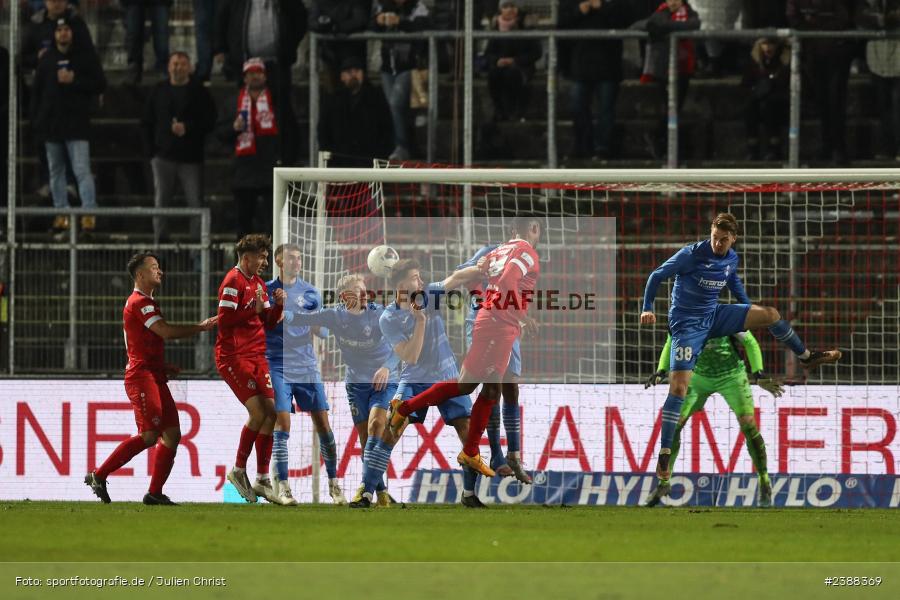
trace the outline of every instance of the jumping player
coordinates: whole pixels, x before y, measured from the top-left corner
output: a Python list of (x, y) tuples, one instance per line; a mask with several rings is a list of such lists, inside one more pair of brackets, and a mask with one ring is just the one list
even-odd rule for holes
[(275, 259), (280, 275), (265, 285), (271, 295), (282, 289), (289, 307), (284, 310), (284, 319), (275, 327), (266, 331), (266, 355), (271, 371), (275, 393), (276, 422), (274, 432), (274, 453), (276, 469), (276, 492), (281, 505), (296, 505), (288, 480), (288, 445), (291, 423), (291, 414), (294, 403), (298, 409), (309, 413), (319, 441), (321, 455), (324, 460), (329, 481), (329, 492), (335, 504), (347, 504), (336, 475), (337, 453), (334, 435), (329, 422), (329, 408), (311, 335), (323, 334), (318, 327), (310, 327), (294, 319), (305, 311), (319, 309), (322, 305), (321, 295), (314, 286), (298, 276), (302, 268), (300, 247), (293, 244), (282, 244), (275, 250)]
[[(752, 333), (745, 331), (733, 335), (708, 340), (695, 366), (694, 373), (687, 391), (673, 439), (670, 466), (674, 467), (680, 444), (680, 434), (688, 419), (698, 412), (702, 411), (709, 396), (714, 393), (722, 395), (736, 417), (745, 440), (747, 449), (759, 478), (759, 507), (771, 506), (772, 487), (768, 473), (765, 443), (755, 420), (753, 395), (744, 362), (736, 348), (738, 342), (742, 344), (752, 375), (752, 381), (777, 398), (783, 395), (782, 383), (764, 374), (762, 355), (759, 345)], [(657, 371), (645, 382), (645, 389), (657, 384), (665, 379), (670, 365), (671, 336), (669, 335), (660, 355)], [(656, 506), (672, 489), (668, 481), (659, 480), (645, 506)]]
[(485, 256), (484, 270), (489, 282), (473, 328), (472, 343), (465, 357), (462, 370), (458, 378), (440, 382), (405, 402), (392, 401), (390, 427), (395, 431), (403, 427), (408, 416), (424, 407), (441, 404), (449, 398), (463, 394), (469, 394), (482, 384), (482, 389), (472, 409), (471, 424), (462, 450), (457, 458), (459, 464), (469, 467), (487, 477), (492, 477), (496, 474), (481, 458), (479, 450), (480, 441), (493, 409), (500, 397), (501, 383), (509, 363), (513, 346), (521, 333), (521, 320), (526, 314), (530, 297), (534, 297), (539, 271), (538, 257), (535, 248), (541, 236), (541, 224), (539, 218), (519, 216), (515, 220), (516, 237), (498, 247)]
[[(336, 338), (346, 370), (345, 384), (350, 410), (363, 450), (361, 458), (365, 468), (367, 456), (381, 437), (386, 425), (389, 402), (397, 391), (400, 361), (383, 335), (378, 322), (386, 307), (368, 301), (364, 277), (359, 274), (347, 274), (340, 279), (336, 287), (342, 303), (338, 306), (313, 312), (294, 312), (285, 310), (284, 321), (293, 324), (324, 327)], [(389, 507), (392, 500), (382, 481), (376, 487), (379, 507)], [(358, 502), (365, 489), (361, 485), (353, 499)]]
[(104, 503), (111, 503), (107, 490), (107, 478), (146, 448), (156, 445), (154, 465), (148, 492), (142, 502), (148, 505), (176, 505), (161, 491), (170, 473), (181, 436), (178, 412), (167, 385), (167, 379), (176, 375), (181, 370), (175, 365), (164, 362), (164, 342), (168, 339), (185, 338), (213, 328), (216, 322), (215, 316), (195, 325), (173, 325), (166, 321), (153, 294), (161, 286), (163, 275), (158, 256), (149, 251), (133, 255), (126, 268), (134, 282), (134, 290), (127, 300), (123, 312), (123, 327), (128, 360), (124, 378), (125, 390), (133, 406), (138, 433), (122, 442), (100, 467), (86, 475), (85, 482)]
[[(215, 348), (216, 365), (218, 371), (248, 412), (248, 419), (241, 432), (234, 468), (226, 476), (244, 499), (254, 504), (260, 495), (273, 503), (278, 501), (268, 474), (273, 440), (272, 433), (275, 421), (274, 392), (272, 381), (265, 355), (266, 341), (264, 329), (274, 329), (282, 315), (285, 294), (283, 290), (276, 290), (273, 295), (275, 304), (271, 305), (265, 284), (259, 274), (266, 268), (270, 241), (264, 234), (247, 234), (236, 244), (238, 264), (228, 272), (219, 288), (218, 295), (218, 333)], [(255, 445), (257, 462), (257, 480), (252, 486), (246, 473), (246, 462)]]
[[(403, 259), (393, 267), (390, 282), (396, 293), (396, 301), (386, 308), (380, 318), (379, 324), (383, 334), (403, 364), (399, 385), (391, 406), (433, 386), (435, 381), (458, 375), (456, 362), (439, 308), (450, 299), (446, 292), (481, 278), (482, 272), (480, 266), (456, 271), (443, 281), (425, 285), (420, 273), (420, 265), (413, 259)], [(350, 503), (351, 508), (366, 508), (371, 506), (376, 488), (382, 482), (393, 447), (402, 434), (406, 418), (399, 427), (385, 428), (381, 438), (376, 440), (366, 455), (363, 483), (364, 489), (358, 500)], [(436, 403), (445, 423), (454, 427), (461, 441), (467, 439), (471, 404), (468, 394), (456, 394), (445, 398), (443, 403)], [(477, 509), (483, 506), (475, 493), (476, 472), (464, 467), (463, 505)], [(428, 406), (423, 406), (421, 410), (411, 415), (409, 421), (417, 424), (425, 421)]]
[[(520, 453), (521, 435), (520, 413), (518, 401), (519, 393), (519, 380), (522, 368), (520, 339), (516, 339), (513, 346), (509, 364), (501, 385), (502, 405), (502, 418), (507, 437), (508, 457), (504, 457), (500, 441), (500, 428), (501, 412), (500, 403), (494, 404), (486, 430), (491, 450), (490, 467), (501, 477), (514, 476), (522, 483), (531, 484), (532, 480), (529, 474), (524, 469)], [(495, 249), (500, 244), (488, 244), (479, 249), (474, 255), (456, 269), (461, 269), (477, 265), (479, 260)], [(466, 315), (465, 328), (467, 347), (472, 345), (472, 332), (477, 314), (476, 307), (472, 305)], [(522, 332), (537, 332), (537, 322), (530, 317), (526, 317)], [(514, 226), (511, 230), (511, 238), (518, 236)]]
[[(712, 221), (710, 239), (685, 246), (654, 271), (647, 280), (640, 323), (644, 325), (654, 324), (657, 320), (652, 310), (657, 288), (665, 280), (675, 276), (669, 312), (669, 328), (672, 338), (670, 354), (672, 367), (669, 393), (662, 410), (661, 447), (656, 469), (657, 478), (667, 484), (671, 472), (670, 461), (674, 434), (694, 367), (707, 339), (731, 335), (742, 331), (766, 326), (772, 334), (796, 354), (804, 368), (811, 369), (822, 364), (835, 362), (841, 358), (841, 351), (811, 352), (775, 308), (752, 304), (737, 273), (739, 258), (733, 248), (738, 236), (738, 224), (734, 216), (728, 213), (720, 213)], [(726, 286), (736, 298), (739, 304), (719, 304), (718, 297)]]

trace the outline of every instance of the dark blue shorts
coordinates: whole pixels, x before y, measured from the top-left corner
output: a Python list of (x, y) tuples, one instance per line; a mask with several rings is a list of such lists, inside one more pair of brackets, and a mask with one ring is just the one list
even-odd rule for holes
[[(468, 418), (471, 413), (471, 398), (467, 395), (452, 397), (437, 407), (445, 423), (450, 423), (459, 418)], [(404, 383), (400, 384), (395, 395), (402, 400), (406, 400), (430, 388), (434, 384), (412, 383)], [(421, 423), (425, 421), (429, 406), (409, 415), (409, 423)]]
[(398, 383), (389, 383), (382, 391), (376, 391), (371, 383), (346, 383), (345, 385), (351, 414), (354, 424), (362, 423), (367, 421), (372, 408), (381, 408), (387, 410), (391, 399), (396, 395)]
[(670, 353), (670, 371), (692, 371), (705, 343), (708, 339), (732, 335), (744, 330), (744, 325), (750, 304), (719, 304), (714, 311), (704, 315), (690, 315), (680, 314), (674, 311), (669, 316), (669, 328), (672, 338)]
[(328, 411), (329, 409), (324, 387), (318, 374), (309, 375), (309, 383), (289, 383), (285, 381), (283, 372), (276, 370), (271, 370), (271, 377), (275, 394), (275, 412), (294, 412), (293, 408), (295, 403), (298, 410), (308, 412)]

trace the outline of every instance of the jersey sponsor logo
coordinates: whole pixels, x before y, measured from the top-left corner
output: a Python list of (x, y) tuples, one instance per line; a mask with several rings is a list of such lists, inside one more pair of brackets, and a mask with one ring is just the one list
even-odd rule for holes
[(712, 290), (720, 290), (726, 286), (726, 281), (724, 280), (720, 281), (700, 278), (697, 284), (701, 287)]
[(230, 287), (225, 287), (222, 292), (222, 296), (230, 296), (237, 297), (238, 292), (237, 289)]
[(141, 309), (141, 313), (145, 315), (151, 313), (156, 309), (153, 305), (147, 305)]

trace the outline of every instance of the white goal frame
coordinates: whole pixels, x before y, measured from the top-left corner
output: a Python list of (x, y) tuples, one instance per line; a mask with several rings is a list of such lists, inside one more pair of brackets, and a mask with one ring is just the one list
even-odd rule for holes
[[(390, 168), (274, 168), (273, 173), (273, 248), (287, 241), (286, 207), (288, 188), (291, 183), (317, 183), (317, 228), (315, 278), (312, 283), (321, 290), (324, 283), (323, 265), (318, 263), (324, 255), (324, 228), (326, 224), (325, 183), (408, 183), (461, 185), (463, 192), (463, 227), (467, 236), (471, 234), (470, 224), (473, 220), (471, 189), (473, 185), (551, 184), (606, 188), (611, 191), (698, 192), (731, 192), (746, 191), (747, 186), (760, 185), (834, 186), (838, 189), (859, 190), (900, 190), (900, 168), (846, 169), (556, 169)], [(313, 501), (318, 502), (319, 473), (318, 444), (313, 440)]]

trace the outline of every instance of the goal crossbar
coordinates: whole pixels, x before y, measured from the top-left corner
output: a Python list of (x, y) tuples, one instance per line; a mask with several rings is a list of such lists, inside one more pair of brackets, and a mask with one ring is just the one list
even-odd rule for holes
[(443, 184), (664, 184), (676, 186), (680, 184), (759, 184), (774, 183), (797, 184), (811, 183), (826, 184), (892, 184), (900, 186), (900, 169), (732, 169), (479, 169), (389, 168), (373, 169), (351, 168), (275, 168), (274, 173), (275, 183), (288, 181), (357, 182), (428, 183)]

